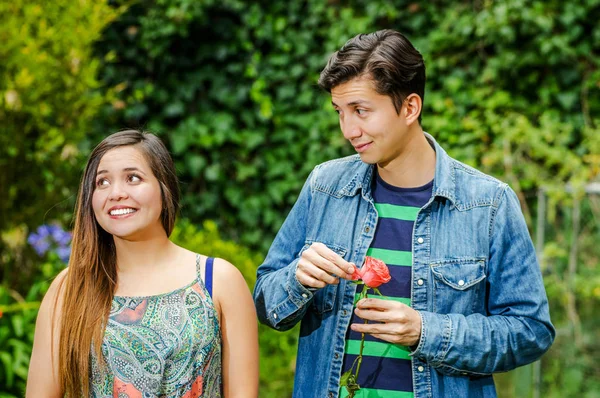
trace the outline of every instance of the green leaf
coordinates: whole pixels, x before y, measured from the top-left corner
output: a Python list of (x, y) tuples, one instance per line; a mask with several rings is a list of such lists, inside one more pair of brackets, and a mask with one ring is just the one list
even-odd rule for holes
[(348, 370), (341, 375), (340, 380), (340, 386), (344, 386), (348, 385), (350, 378), (353, 374), (352, 375), (352, 370)]

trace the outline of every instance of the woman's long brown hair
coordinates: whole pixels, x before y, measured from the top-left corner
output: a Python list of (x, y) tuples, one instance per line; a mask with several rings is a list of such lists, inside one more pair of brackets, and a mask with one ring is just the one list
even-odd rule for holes
[(63, 300), (59, 333), (59, 357), (58, 372), (61, 389), (69, 397), (89, 396), (90, 368), (91, 364), (90, 357), (93, 350), (96, 357), (103, 363), (101, 349), (102, 341), (117, 283), (116, 255), (113, 236), (104, 231), (96, 221), (92, 207), (92, 198), (95, 188), (96, 174), (100, 160), (109, 150), (124, 146), (135, 146), (145, 157), (154, 175), (160, 183), (162, 203), (161, 221), (168, 237), (171, 234), (179, 206), (179, 188), (174, 165), (168, 151), (162, 142), (154, 135), (133, 130), (126, 130), (111, 135), (104, 139), (91, 153), (83, 175), (77, 200), (72, 245), (72, 252), (67, 272), (59, 290)]

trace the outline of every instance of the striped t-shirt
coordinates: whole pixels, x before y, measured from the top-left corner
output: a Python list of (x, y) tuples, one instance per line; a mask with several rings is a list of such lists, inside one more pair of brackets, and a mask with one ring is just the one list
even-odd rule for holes
[[(373, 241), (366, 254), (384, 261), (388, 266), (391, 276), (391, 281), (378, 287), (384, 297), (370, 294), (370, 297), (381, 298), (398, 301), (410, 306), (411, 289), (412, 243), (413, 226), (418, 211), (431, 197), (433, 181), (419, 188), (399, 188), (386, 183), (376, 174), (372, 194), (379, 218)], [(413, 389), (411, 363), (408, 348), (380, 340), (366, 334), (362, 362), (357, 382), (361, 389), (356, 393), (355, 398), (410, 398), (414, 396)], [(349, 328), (346, 338), (345, 351), (342, 373), (350, 369), (360, 350), (361, 334), (353, 331)], [(353, 314), (351, 323), (364, 323), (362, 319)], [(340, 397), (347, 397), (346, 387), (340, 387)], [(363, 287), (358, 286), (357, 295)]]

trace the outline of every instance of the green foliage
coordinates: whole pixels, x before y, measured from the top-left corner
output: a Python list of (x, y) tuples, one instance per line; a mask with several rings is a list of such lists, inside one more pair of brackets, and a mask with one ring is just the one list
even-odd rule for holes
[[(423, 126), (455, 157), (506, 181), (516, 190), (530, 226), (536, 190), (544, 186), (550, 193), (550, 221), (555, 227), (562, 220), (560, 210), (571, 205), (563, 187), (567, 183), (576, 188), (600, 177), (600, 83), (600, 1), (571, 2), (514, 0), (465, 2), (353, 1), (268, 2), (164, 0), (134, 6), (107, 29), (95, 52), (105, 60), (101, 70), (102, 82), (118, 91), (113, 104), (105, 106), (95, 134), (102, 135), (124, 126), (141, 126), (161, 134), (171, 149), (183, 182), (185, 216), (196, 222), (208, 218), (216, 220), (223, 235), (265, 251), (295, 199), (305, 178), (315, 163), (351, 153), (340, 132), (327, 94), (320, 92), (315, 83), (329, 55), (355, 34), (389, 27), (404, 32), (426, 57), (428, 80), (423, 113)], [(555, 391), (556, 396), (593, 393), (595, 384), (571, 382), (560, 359), (564, 350), (562, 333), (542, 366), (554, 376), (544, 379), (544, 391)], [(577, 305), (598, 305), (596, 292), (599, 254), (597, 245), (579, 259), (588, 264), (583, 277), (577, 279)], [(567, 289), (561, 267), (544, 269), (554, 320), (560, 330), (569, 320), (565, 317), (564, 293)], [(569, 364), (570, 373), (585, 369), (583, 381), (590, 376), (589, 356), (579, 349)], [(560, 249), (569, 239), (567, 229), (560, 228), (549, 238), (546, 250)], [(597, 241), (597, 236), (587, 229), (579, 239)], [(515, 376), (517, 386), (527, 377)], [(566, 253), (558, 263), (564, 268)]]
[(101, 72), (105, 85), (120, 90), (113, 104), (104, 108), (101, 135), (123, 126), (142, 126), (161, 134), (172, 150), (184, 184), (185, 215), (193, 220), (215, 219), (226, 234), (265, 250), (292, 204), (307, 174), (316, 163), (351, 152), (340, 133), (328, 96), (317, 89), (316, 80), (329, 55), (354, 34), (392, 27), (406, 33), (427, 58), (428, 78), (423, 124), (454, 156), (508, 181), (525, 204), (530, 191), (539, 186), (586, 182), (600, 173), (600, 134), (597, 117), (591, 110), (600, 108), (598, 56), (600, 37), (598, 1), (591, 1), (576, 5), (568, 2), (525, 2), (521, 0), (437, 3), (358, 1), (329, 3), (316, 0), (301, 2), (265, 2), (166, 0), (136, 5), (108, 28), (96, 52), (105, 59)]
[[(62, 218), (72, 205), (81, 162), (78, 146), (93, 121), (93, 117), (103, 102), (105, 93), (93, 90), (99, 86), (96, 77), (99, 61), (92, 57), (92, 43), (99, 38), (102, 30), (119, 12), (108, 5), (106, 0), (76, 2), (64, 0), (51, 1), (3, 0), (0, 5), (0, 137), (0, 232), (25, 225), (31, 227), (43, 224), (44, 218)], [(58, 205), (65, 200), (70, 203), (66, 208)], [(0, 254), (4, 246), (0, 240)]]
[[(546, 245), (542, 258), (546, 286), (552, 311), (552, 321), (557, 327), (557, 337), (553, 346), (544, 358), (542, 375), (545, 384), (549, 386), (547, 398), (572, 397), (596, 397), (600, 391), (600, 372), (596, 364), (600, 354), (600, 342), (597, 337), (600, 326), (597, 310), (600, 306), (600, 283), (598, 245), (600, 238), (600, 195), (591, 195), (580, 200), (581, 220), (577, 237), (573, 235), (574, 213), (572, 205), (558, 209), (555, 220), (546, 232), (549, 236), (550, 244)], [(577, 252), (573, 251), (573, 242), (577, 243)]]
[[(284, 396), (291, 396), (292, 381), (294, 376), (295, 360), (298, 338), (298, 328), (285, 332), (279, 332), (259, 324), (260, 366), (260, 397), (277, 398)], [(185, 220), (180, 220), (171, 236), (172, 241), (192, 251), (213, 257), (223, 258), (236, 266), (245, 278), (251, 291), (256, 281), (256, 270), (263, 257), (234, 242), (222, 239), (214, 222), (204, 222), (201, 230)]]
[[(536, 188), (545, 186), (551, 194), (544, 274), (554, 322), (560, 331), (555, 345), (543, 360), (545, 396), (594, 396), (600, 388), (595, 363), (598, 353), (594, 308), (599, 307), (598, 203), (585, 201), (576, 279), (568, 283), (571, 196), (563, 191), (566, 182), (576, 189), (600, 177), (600, 137), (598, 111), (600, 106), (600, 1), (565, 2), (533, 0), (429, 2), (368, 0), (334, 1), (307, 0), (303, 2), (220, 0), (158, 0), (134, 3), (125, 13), (121, 6), (107, 7), (107, 0), (82, 2), (0, 1), (0, 207), (0, 281), (22, 293), (30, 289), (29, 275), (36, 261), (33, 252), (23, 247), (27, 230), (55, 219), (68, 220), (82, 164), (82, 152), (111, 132), (126, 127), (142, 127), (159, 133), (172, 151), (183, 185), (183, 216), (196, 223), (214, 218), (223, 236), (264, 252), (297, 196), (304, 179), (316, 163), (352, 152), (341, 135), (328, 95), (319, 91), (315, 82), (329, 55), (357, 33), (392, 27), (406, 34), (426, 58), (428, 79), (422, 125), (455, 157), (509, 182), (520, 197), (527, 219), (531, 221)], [(282, 334), (261, 329), (261, 396), (288, 396), (292, 380), (297, 333)], [(184, 223), (179, 230), (191, 229), (177, 240), (200, 239), (191, 243), (199, 252), (225, 257), (241, 268), (250, 286), (260, 259), (235, 243), (211, 237)], [(577, 348), (573, 349), (572, 304), (568, 304), (567, 296), (574, 295), (582, 330)], [(0, 317), (0, 329), (7, 328), (13, 313)], [(0, 343), (0, 352), (15, 355), (14, 349)], [(0, 304), (12, 303), (4, 289)], [(204, 242), (215, 246), (214, 252), (202, 249)], [(504, 396), (512, 395), (511, 388), (499, 388)], [(209, 223), (204, 230), (217, 231)], [(511, 383), (511, 375), (499, 379)]]
[(0, 285), (0, 397), (20, 397), (24, 396), (29, 364), (33, 343), (36, 318), (40, 303), (44, 295), (47, 291), (54, 276), (63, 269), (65, 265), (55, 253), (51, 253), (43, 264), (39, 267), (40, 272), (24, 297), (16, 290)]

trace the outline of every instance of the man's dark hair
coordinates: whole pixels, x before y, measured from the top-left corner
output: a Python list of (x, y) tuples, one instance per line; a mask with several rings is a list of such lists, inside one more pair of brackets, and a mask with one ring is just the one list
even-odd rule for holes
[[(406, 37), (398, 32), (391, 30), (382, 30), (369, 34), (360, 34), (351, 39), (339, 50), (330, 57), (326, 66), (321, 73), (318, 83), (320, 87), (329, 92), (337, 86), (357, 77), (369, 77), (375, 82), (375, 89), (379, 94), (389, 96), (392, 100), (397, 113), (399, 113), (403, 102), (407, 96), (413, 93), (418, 94), (423, 102), (426, 76), (423, 57)], [(419, 124), (422, 116), (418, 116)]]

